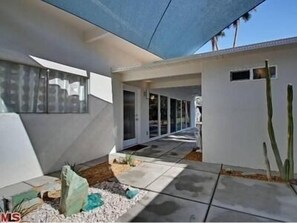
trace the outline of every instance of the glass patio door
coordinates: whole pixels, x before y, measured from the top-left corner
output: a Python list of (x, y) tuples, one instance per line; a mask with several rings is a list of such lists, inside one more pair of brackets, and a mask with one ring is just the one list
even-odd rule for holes
[(137, 90), (129, 87), (125, 87), (123, 93), (123, 146), (126, 147), (137, 144), (137, 123), (138, 119), (137, 108)]
[(176, 131), (176, 109), (177, 111), (176, 106), (176, 99), (170, 99), (170, 127), (171, 125), (170, 130), (171, 134), (172, 133)]
[(154, 94), (150, 93), (149, 102), (149, 137), (152, 138), (159, 136), (159, 98), (157, 94)]

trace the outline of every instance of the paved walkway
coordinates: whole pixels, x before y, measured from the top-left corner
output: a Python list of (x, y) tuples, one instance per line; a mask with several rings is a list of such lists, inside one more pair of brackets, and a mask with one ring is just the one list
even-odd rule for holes
[[(220, 175), (222, 164), (214, 164), (185, 160), (183, 157), (195, 147), (195, 138), (192, 130), (190, 130), (147, 143), (148, 147), (137, 151), (135, 158), (143, 161), (140, 165), (117, 177), (120, 182), (149, 191), (144, 198), (134, 206), (125, 214), (118, 219), (118, 221), (165, 221), (169, 222), (180, 221), (229, 221), (238, 222), (242, 221), (246, 222), (269, 221), (297, 221), (297, 196), (293, 188), (284, 184), (267, 182)], [(55, 186), (56, 179), (46, 176), (45, 176), (0, 189), (0, 196), (9, 197), (34, 187), (46, 190)], [(89, 162), (82, 165), (83, 169), (105, 161), (101, 159), (97, 159)], [(14, 197), (16, 201), (24, 197), (36, 197), (35, 194), (22, 193), (22, 197)], [(125, 153), (118, 153), (109, 157), (112, 159), (120, 156), (124, 157)], [(53, 183), (45, 184), (49, 182)]]
[(130, 171), (118, 177), (120, 182), (136, 187), (144, 189), (148, 191), (147, 195), (138, 203), (124, 215), (119, 218), (118, 221), (166, 221), (170, 222), (175, 221), (243, 221), (247, 222), (268, 221), (297, 221), (297, 198), (296, 194), (291, 187), (284, 184), (276, 183), (271, 183), (254, 180), (220, 175), (221, 165), (185, 160), (182, 158), (195, 146), (191, 132), (176, 135), (148, 143), (152, 147), (139, 150), (136, 154), (136, 158), (145, 161)]

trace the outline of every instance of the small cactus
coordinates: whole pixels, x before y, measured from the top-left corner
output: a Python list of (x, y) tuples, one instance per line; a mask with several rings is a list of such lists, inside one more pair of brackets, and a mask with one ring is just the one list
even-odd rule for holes
[(263, 149), (265, 160), (266, 169), (267, 177), (268, 181), (271, 181), (271, 171), (270, 164), (267, 154), (267, 147), (265, 142), (263, 142)]
[(290, 164), (289, 159), (286, 159), (284, 163), (284, 168), (285, 174), (284, 179), (287, 183), (290, 179)]

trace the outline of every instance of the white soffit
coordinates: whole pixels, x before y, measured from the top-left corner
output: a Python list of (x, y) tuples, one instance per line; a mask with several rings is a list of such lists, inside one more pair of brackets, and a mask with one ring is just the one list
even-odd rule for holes
[(39, 64), (44, 67), (50, 69), (61, 71), (68, 73), (75, 74), (81, 76), (88, 77), (87, 72), (88, 71), (76, 68), (69, 66), (54, 62), (45, 59), (39, 58), (31, 55), (29, 56)]

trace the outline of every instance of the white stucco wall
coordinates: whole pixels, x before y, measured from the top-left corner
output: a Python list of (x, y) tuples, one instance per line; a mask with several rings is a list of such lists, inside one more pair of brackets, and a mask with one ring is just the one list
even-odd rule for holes
[[(21, 114), (21, 118), (26, 129), (42, 169), (46, 173), (58, 170), (66, 162), (79, 163), (105, 156), (114, 149), (115, 128), (118, 128), (114, 124), (111, 82), (107, 77), (111, 77), (111, 67), (129, 66), (154, 61), (156, 57), (114, 36), (90, 43), (84, 42), (84, 31), (82, 27), (90, 27), (89, 23), (84, 26), (84, 22), (60, 10), (41, 1), (29, 0), (2, 0), (0, 4), (0, 59), (5, 59), (17, 62), (36, 65), (29, 57), (30, 55), (84, 70), (91, 76), (89, 103), (89, 112), (85, 114)], [(0, 162), (0, 169), (6, 168), (7, 162)], [(19, 154), (25, 152), (19, 146)], [(9, 150), (11, 148), (5, 148), (1, 144), (1, 149)], [(23, 175), (23, 171), (19, 169), (19, 176)], [(104, 88), (100, 88), (104, 83)]]
[(12, 113), (5, 114), (0, 114), (0, 140), (1, 144), (0, 149), (1, 158), (0, 167), (0, 188), (12, 184), (29, 179), (37, 177), (43, 175), (40, 165), (25, 129), (19, 115)]
[[(265, 91), (265, 80), (250, 80), (230, 82), (230, 71), (246, 69), (264, 66), (265, 59), (268, 59), (270, 64), (277, 66), (277, 79), (272, 80), (272, 87), (274, 115), (273, 120), (276, 137), (283, 160), (285, 159), (287, 151), (287, 133), (286, 88), (288, 83), (292, 83), (294, 88), (294, 122), (296, 127), (297, 101), (297, 65), (296, 61), (297, 49), (296, 45), (287, 47), (270, 49), (238, 54), (231, 56), (220, 57), (206, 61), (203, 65), (202, 80), (203, 112), (203, 160), (209, 162), (221, 163), (248, 167), (265, 169), (262, 145), (263, 141), (267, 142), (269, 156), (273, 169), (276, 169), (275, 161), (273, 156), (267, 131), (267, 119)], [(295, 149), (295, 161), (297, 157), (297, 152)], [(296, 140), (297, 134), (297, 130), (294, 134)], [(295, 165), (295, 172), (297, 169), (297, 165)]]

